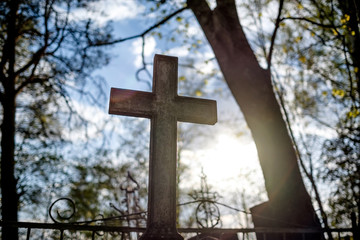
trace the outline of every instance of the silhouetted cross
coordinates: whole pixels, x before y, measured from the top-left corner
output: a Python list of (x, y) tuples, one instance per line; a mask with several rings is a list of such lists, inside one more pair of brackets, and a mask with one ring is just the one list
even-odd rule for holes
[(186, 97), (177, 96), (178, 75), (178, 59), (174, 57), (159, 55), (155, 55), (154, 59), (153, 80), (153, 88), (152, 92), (145, 92), (111, 88), (109, 112), (111, 114), (151, 118), (150, 143), (149, 178), (147, 231), (142, 235), (141, 239), (183, 239), (178, 233), (176, 229), (176, 167), (177, 145), (177, 121), (206, 124), (215, 124), (217, 120), (217, 114), (216, 101)]

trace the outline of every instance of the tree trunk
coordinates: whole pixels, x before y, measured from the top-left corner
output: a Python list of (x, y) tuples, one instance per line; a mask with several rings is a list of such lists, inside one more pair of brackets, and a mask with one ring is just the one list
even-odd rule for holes
[(189, 0), (188, 4), (194, 13), (208, 40), (214, 52), (225, 79), (247, 122), (256, 145), (268, 195), (269, 201), (253, 208), (252, 214), (255, 227), (321, 227), (305, 187), (300, 172), (295, 151), (279, 106), (274, 93), (271, 78), (270, 71), (261, 68), (247, 40), (239, 21), (234, 0), (225, 0), (217, 1), (217, 6), (214, 10), (210, 9), (205, 0)]
[[(7, 221), (18, 222), (18, 204), (19, 198), (16, 190), (15, 167), (14, 155), (15, 147), (15, 102), (14, 98), (8, 97), (3, 105), (3, 121), (1, 127), (1, 132), (2, 136), (1, 143), (1, 184), (2, 196), (1, 200), (2, 206), (2, 220)], [(2, 232), (2, 239), (9, 239), (13, 240), (18, 239), (18, 233), (16, 228), (3, 227)]]
[[(5, 221), (18, 222), (18, 208), (19, 196), (17, 193), (17, 181), (15, 178), (15, 160), (14, 156), (15, 150), (15, 114), (16, 108), (15, 77), (15, 50), (17, 34), (16, 19), (19, 5), (18, 1), (14, 0), (9, 2), (10, 8), (7, 27), (7, 38), (4, 46), (4, 50), (1, 62), (1, 80), (4, 90), (1, 96), (1, 101), (3, 109), (3, 115), (1, 127), (1, 178), (0, 182), (1, 188), (1, 202), (2, 220)], [(2, 227), (2, 239), (7, 240), (18, 240), (18, 229), (13, 227)], [(7, 70), (5, 66), (7, 62)], [(6, 70), (7, 75), (4, 74)]]

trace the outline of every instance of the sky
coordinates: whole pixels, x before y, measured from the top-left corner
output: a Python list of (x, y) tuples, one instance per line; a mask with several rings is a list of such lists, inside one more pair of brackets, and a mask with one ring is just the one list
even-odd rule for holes
[[(209, 83), (201, 89), (203, 93), (195, 97), (205, 97), (217, 100), (218, 116), (218, 123), (214, 126), (200, 126), (200, 132), (209, 132), (206, 136), (197, 140), (192, 139), (190, 146), (181, 153), (181, 162), (187, 165), (191, 171), (187, 173), (180, 185), (183, 189), (200, 187), (200, 176), (203, 171), (207, 176), (208, 184), (223, 197), (221, 201), (230, 205), (234, 203), (228, 198), (244, 192), (248, 195), (253, 195), (266, 201), (265, 193), (259, 195), (259, 191), (264, 189), (264, 185), (255, 145), (239, 109), (222, 79), (221, 73), (216, 73), (213, 79), (208, 79)], [(144, 91), (151, 91), (147, 83), (136, 81), (136, 72), (141, 66), (141, 52), (142, 42), (139, 38), (129, 41), (123, 42), (111, 48), (112, 59), (109, 65), (99, 70), (95, 73), (105, 78), (107, 84), (106, 91), (108, 100), (111, 87)], [(147, 63), (151, 63), (155, 54), (164, 54), (179, 57), (179, 64), (186, 63), (191, 59), (196, 67), (206, 73), (210, 73), (214, 68), (218, 69), (216, 61), (212, 60), (204, 64), (205, 60), (212, 59), (214, 56), (201, 31), (190, 12), (187, 12), (184, 18), (192, 23), (188, 33), (190, 38), (195, 37), (199, 38), (198, 42), (201, 47), (196, 51), (188, 49), (189, 45), (183, 45), (177, 42), (173, 43), (150, 35), (146, 38), (145, 57)], [(156, 21), (155, 16), (151, 15), (146, 17), (143, 16), (145, 8), (136, 4), (136, 1), (126, 1), (106, 0), (104, 4), (93, 6), (94, 8), (105, 12), (107, 16), (100, 16), (92, 15), (92, 17), (100, 26), (109, 20), (113, 21), (115, 33), (118, 37), (127, 37), (138, 34)], [(79, 103), (79, 108), (84, 108), (85, 117), (92, 120), (96, 114), (96, 121), (109, 118), (116, 124), (121, 124), (122, 117), (107, 115), (108, 108), (98, 109), (92, 106), (83, 107)], [(195, 87), (202, 84), (204, 76), (179, 65), (179, 75), (192, 80), (190, 87)], [(185, 89), (181, 86), (189, 86), (185, 84), (181, 85), (179, 80), (179, 94), (198, 93), (194, 90)], [(77, 12), (76, 17), (90, 17), (85, 13)], [(180, 127), (187, 128), (188, 123), (179, 123)], [(164, 29), (171, 29), (172, 20), (169, 25), (164, 26)], [(152, 65), (148, 64), (148, 70), (152, 75)], [(219, 94), (211, 94), (216, 90), (222, 89)], [(151, 83), (151, 78), (145, 78)]]

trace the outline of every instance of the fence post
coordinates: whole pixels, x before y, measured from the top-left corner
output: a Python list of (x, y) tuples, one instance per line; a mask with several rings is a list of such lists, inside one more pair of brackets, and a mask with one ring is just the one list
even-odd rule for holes
[(356, 240), (360, 240), (360, 223), (357, 223), (356, 215), (353, 211), (351, 214), (352, 229), (353, 231), (353, 239)]

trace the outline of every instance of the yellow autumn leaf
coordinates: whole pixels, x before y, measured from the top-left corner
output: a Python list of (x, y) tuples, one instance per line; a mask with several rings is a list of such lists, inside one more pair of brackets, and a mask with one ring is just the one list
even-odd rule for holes
[(199, 97), (203, 95), (201, 91), (200, 90), (196, 90), (195, 94), (197, 94), (195, 95)]
[(300, 2), (297, 6), (297, 8), (301, 10), (305, 8), (303, 6)]
[(298, 43), (300, 42), (302, 38), (299, 36), (295, 38), (295, 42)]
[(360, 115), (360, 111), (357, 109), (352, 109), (351, 111), (347, 113), (348, 118), (354, 118)]
[(356, 109), (354, 113), (355, 117), (359, 115), (360, 115), (360, 111)]
[(284, 22), (280, 22), (279, 26), (280, 25), (282, 27), (284, 27), (286, 24)]
[(299, 59), (300, 62), (305, 63), (306, 61), (306, 57), (305, 56), (301, 56)]
[(360, 111), (356, 109), (356, 110), (353, 111), (355, 116), (355, 117), (359, 115), (360, 115)]
[(355, 31), (352, 31), (351, 34), (353, 36), (355, 36)]
[(343, 98), (345, 95), (345, 91), (341, 89), (333, 89), (332, 92), (333, 97), (334, 96), (339, 96), (337, 97)]
[(359, 69), (357, 68), (359, 67), (354, 67), (354, 72), (357, 73)]
[(315, 33), (313, 32), (311, 32), (311, 36), (314, 37), (315, 35)]
[(338, 32), (334, 29), (332, 29), (333, 34), (336, 36), (338, 35)]
[(329, 95), (328, 94), (328, 92), (326, 91), (322, 91), (322, 95), (325, 96)]
[(184, 76), (180, 76), (179, 79), (179, 81), (185, 81), (186, 79), (186, 77)]
[(350, 16), (347, 14), (345, 14), (344, 17), (346, 21), (349, 21), (350, 20)]

